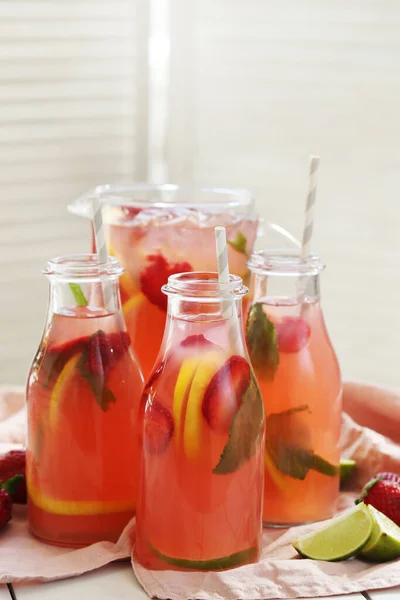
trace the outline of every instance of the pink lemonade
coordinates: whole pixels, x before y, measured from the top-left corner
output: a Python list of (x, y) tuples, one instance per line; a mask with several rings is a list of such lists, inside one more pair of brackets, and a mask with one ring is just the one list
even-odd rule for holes
[(50, 317), (30, 373), (27, 390), (28, 423), (27, 468), (29, 525), (32, 532), (46, 542), (68, 546), (80, 546), (103, 540), (116, 541), (127, 523), (135, 513), (138, 483), (138, 412), (143, 383), (142, 377), (134, 359), (128, 334), (120, 311), (110, 312), (97, 306), (60, 306)]
[[(149, 375), (155, 363), (161, 343), (165, 325), (167, 300), (160, 290), (170, 276), (175, 273), (194, 271), (214, 271), (216, 267), (214, 229), (218, 225), (225, 225), (228, 244), (230, 270), (244, 279), (248, 276), (247, 261), (252, 251), (258, 229), (258, 218), (252, 212), (253, 200), (246, 190), (180, 188), (179, 186), (101, 186), (94, 191), (104, 202), (103, 214), (108, 252), (116, 257), (126, 270), (120, 281), (120, 286), (124, 317), (131, 337), (133, 347), (145, 378)], [(76, 214), (87, 215), (88, 200), (84, 197), (68, 207)]]
[[(184, 293), (184, 279), (169, 278), (169, 285), (165, 286), (170, 302), (164, 342), (156, 367), (146, 385), (142, 400), (143, 418), (143, 458), (137, 520), (136, 556), (140, 563), (151, 569), (186, 569), (209, 570), (229, 568), (257, 560), (260, 554), (264, 440), (264, 416), (261, 398), (248, 359), (238, 320), (230, 324), (237, 334), (234, 338), (222, 316), (220, 298), (208, 297), (207, 280), (200, 277), (214, 275), (196, 273), (200, 278), (191, 292)], [(235, 281), (237, 298), (244, 294)], [(203, 292), (207, 297), (201, 302), (194, 299)], [(218, 291), (216, 280), (211, 285)]]
[[(327, 332), (318, 296), (312, 291), (313, 285), (308, 285), (307, 299), (300, 303), (290, 297), (290, 270), (288, 265), (270, 265), (267, 278), (260, 268), (260, 261), (253, 260), (253, 296), (247, 319), (246, 334), (250, 354), (263, 397), (266, 419), (266, 445), (263, 522), (272, 525), (288, 525), (326, 519), (333, 515), (337, 502), (339, 486), (339, 443), (341, 416), (341, 380), (339, 366)], [(317, 278), (320, 267), (314, 265), (315, 269), (309, 277)], [(279, 279), (279, 274), (273, 271), (286, 272), (286, 280)], [(262, 296), (269, 288), (272, 295)], [(278, 295), (284, 286), (286, 295)]]

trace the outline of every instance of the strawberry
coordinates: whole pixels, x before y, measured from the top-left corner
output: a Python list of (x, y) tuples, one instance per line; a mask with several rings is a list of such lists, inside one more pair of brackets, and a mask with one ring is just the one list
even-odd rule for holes
[(121, 357), (128, 349), (130, 344), (129, 334), (124, 331), (107, 334), (99, 329), (89, 340), (87, 346), (87, 366), (91, 373), (98, 375), (104, 374), (105, 378), (109, 372), (110, 372)]
[(12, 516), (12, 498), (16, 490), (22, 479), (22, 475), (15, 475), (14, 477), (8, 480), (4, 483), (0, 485), (0, 530), (11, 520)]
[(193, 335), (189, 336), (182, 341), (181, 340), (180, 346), (183, 347), (198, 350), (205, 348), (209, 348), (209, 349), (217, 347), (214, 343), (207, 339), (202, 333), (198, 335)]
[(149, 264), (140, 276), (140, 284), (143, 293), (151, 303), (157, 306), (161, 309), (167, 311), (167, 297), (162, 293), (161, 288), (166, 283), (170, 275), (183, 272), (189, 272), (193, 270), (192, 266), (187, 261), (173, 263), (169, 263), (161, 253), (148, 256)]
[(80, 337), (63, 344), (48, 346), (44, 353), (43, 350), (39, 350), (39, 352), (35, 358), (35, 363), (41, 366), (41, 368), (46, 375), (46, 385), (49, 385), (50, 381), (57, 378), (66, 364), (75, 354), (84, 350), (90, 338), (88, 335), (84, 337)]
[(145, 451), (154, 454), (162, 454), (166, 449), (173, 435), (174, 429), (174, 423), (171, 413), (165, 405), (153, 398), (151, 402), (145, 411), (144, 422), (143, 441)]
[(234, 355), (229, 358), (215, 374), (208, 385), (204, 394), (202, 406), (202, 411), (205, 418), (211, 428), (220, 433), (228, 433), (232, 424), (234, 418), (240, 406), (243, 395), (249, 385), (251, 376), (250, 367), (248, 363), (242, 356)]
[(13, 494), (13, 502), (21, 504), (26, 504), (27, 499), (25, 475), (26, 461), (26, 451), (21, 449), (22, 450), (12, 450), (0, 457), (0, 485), (17, 475), (21, 475), (21, 479), (18, 484)]
[(276, 326), (277, 339), (279, 352), (286, 353), (296, 353), (303, 349), (307, 343), (311, 333), (311, 329), (308, 323), (301, 318), (289, 317), (284, 317)]
[(360, 497), (356, 500), (356, 504), (362, 502), (366, 504), (370, 504), (400, 526), (400, 483), (391, 480), (383, 479), (378, 477), (368, 482), (365, 486)]
[(379, 478), (383, 480), (386, 480), (391, 481), (396, 483), (400, 483), (400, 475), (394, 473), (386, 472), (379, 472), (375, 477), (375, 478)]

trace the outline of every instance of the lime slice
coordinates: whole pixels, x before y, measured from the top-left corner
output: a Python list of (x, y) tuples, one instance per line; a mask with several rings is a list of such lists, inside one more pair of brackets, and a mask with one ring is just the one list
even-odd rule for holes
[(302, 557), (318, 560), (333, 561), (343, 560), (355, 555), (362, 549), (367, 542), (371, 534), (373, 525), (373, 520), (368, 508), (364, 503), (363, 502), (331, 521), (328, 525), (317, 531), (306, 535), (293, 542), (293, 546)]
[(350, 477), (354, 470), (356, 466), (356, 461), (349, 459), (340, 459), (340, 485), (342, 485), (346, 483)]
[(360, 553), (360, 557), (373, 561), (382, 562), (393, 560), (400, 557), (400, 528), (390, 519), (371, 505), (367, 505), (374, 522), (372, 533), (367, 543), (362, 549)]
[(149, 546), (153, 554), (168, 564), (182, 568), (201, 571), (217, 571), (229, 569), (239, 566), (243, 564), (256, 561), (258, 552), (257, 547), (252, 547), (227, 556), (206, 560), (192, 560), (168, 556), (160, 552), (149, 543)]

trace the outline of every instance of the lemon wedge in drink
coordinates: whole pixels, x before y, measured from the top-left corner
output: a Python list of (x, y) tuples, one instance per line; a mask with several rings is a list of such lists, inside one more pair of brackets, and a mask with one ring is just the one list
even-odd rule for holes
[(49, 417), (50, 425), (53, 429), (56, 425), (58, 420), (60, 402), (61, 402), (64, 395), (68, 390), (73, 378), (77, 376), (76, 366), (82, 354), (79, 353), (70, 358), (63, 368), (55, 384), (51, 394), (49, 409)]
[(326, 526), (316, 531), (301, 537), (292, 544), (295, 549), (301, 556), (315, 560), (334, 561), (343, 560), (351, 557), (359, 553), (366, 544), (370, 537), (372, 532), (374, 522), (371, 513), (368, 508), (364, 503), (360, 503), (355, 507), (329, 522)]
[(400, 557), (400, 528), (390, 519), (371, 505), (367, 505), (374, 522), (371, 535), (366, 545), (361, 550), (360, 557), (375, 562), (383, 562), (393, 560)]

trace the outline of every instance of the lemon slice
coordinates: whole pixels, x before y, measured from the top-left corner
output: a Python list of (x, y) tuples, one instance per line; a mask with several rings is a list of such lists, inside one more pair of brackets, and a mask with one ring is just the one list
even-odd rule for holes
[(201, 360), (201, 356), (187, 358), (183, 361), (180, 369), (174, 390), (173, 405), (173, 417), (175, 425), (175, 441), (179, 447), (181, 435), (181, 425), (184, 408), (185, 400), (197, 369)]
[(184, 449), (186, 456), (190, 459), (197, 459), (201, 454), (201, 437), (202, 415), (202, 404), (205, 391), (213, 376), (220, 368), (224, 364), (226, 357), (224, 353), (220, 351), (211, 351), (203, 356), (193, 378), (190, 389), (186, 410), (184, 429)]
[(75, 355), (65, 364), (55, 384), (51, 394), (49, 410), (49, 417), (50, 427), (54, 428), (58, 422), (59, 406), (64, 393), (72, 381), (73, 377), (77, 375), (76, 366), (81, 356), (81, 353)]
[(367, 542), (371, 534), (373, 526), (373, 519), (368, 508), (364, 503), (360, 503), (355, 507), (330, 522), (324, 527), (315, 532), (306, 535), (293, 542), (293, 546), (302, 557), (318, 560), (331, 561), (336, 561), (346, 559), (359, 553)]

